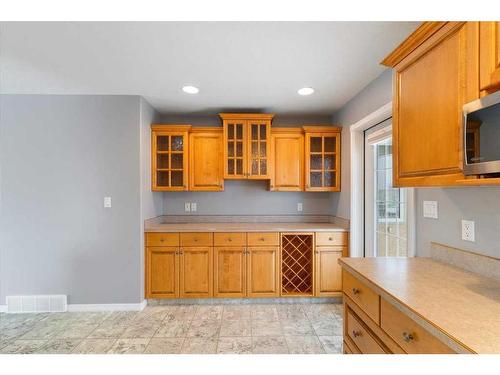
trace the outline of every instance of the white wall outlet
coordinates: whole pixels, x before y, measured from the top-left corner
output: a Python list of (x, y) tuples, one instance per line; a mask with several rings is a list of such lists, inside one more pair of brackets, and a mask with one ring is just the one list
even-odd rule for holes
[(103, 202), (104, 208), (111, 208), (112, 206), (112, 202), (111, 197), (104, 197), (104, 201)]
[(302, 212), (303, 210), (303, 203), (297, 203), (297, 210), (298, 212)]
[(185, 207), (184, 205), (185, 209), (185, 212), (191, 212), (191, 204), (189, 202), (185, 202)]
[(196, 202), (192, 202), (191, 205), (191, 212), (196, 212), (197, 210), (197, 204)]
[(427, 218), (431, 218), (438, 219), (438, 202), (436, 201), (423, 201), (423, 217)]
[(461, 221), (462, 225), (462, 240), (474, 242), (475, 240), (475, 225), (474, 221), (464, 220)]

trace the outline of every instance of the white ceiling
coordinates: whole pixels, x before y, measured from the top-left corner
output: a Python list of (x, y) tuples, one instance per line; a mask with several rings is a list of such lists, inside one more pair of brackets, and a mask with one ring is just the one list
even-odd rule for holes
[[(24, 23), (0, 23), (0, 92), (6, 94), (118, 94), (143, 96), (161, 113), (208, 114), (223, 110), (260, 110), (286, 114), (332, 114), (385, 69), (378, 63), (411, 32), (418, 26), (417, 22), (183, 22), (134, 23), (88, 22), (40, 23), (28, 22)], [(187, 83), (201, 88), (199, 95), (187, 95), (180, 88)], [(307, 98), (297, 95), (297, 88), (312, 86), (317, 91)]]

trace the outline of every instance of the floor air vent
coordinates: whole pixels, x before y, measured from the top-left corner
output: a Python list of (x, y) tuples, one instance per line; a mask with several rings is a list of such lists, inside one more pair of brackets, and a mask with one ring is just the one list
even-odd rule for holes
[(63, 312), (67, 311), (67, 295), (33, 295), (29, 296), (6, 296), (7, 308), (7, 313), (27, 313), (50, 312)]

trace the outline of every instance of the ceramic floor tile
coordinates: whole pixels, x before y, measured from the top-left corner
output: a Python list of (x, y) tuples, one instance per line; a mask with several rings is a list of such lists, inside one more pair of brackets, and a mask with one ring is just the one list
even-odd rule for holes
[(283, 319), (280, 321), (281, 323), (284, 335), (314, 335), (315, 333), (312, 326), (309, 321), (310, 320), (304, 319), (299, 320), (295, 319)]
[(202, 319), (205, 320), (221, 319), (222, 318), (223, 306), (219, 305), (202, 305), (204, 306), (199, 306), (195, 314), (193, 319), (196, 320)]
[(114, 312), (111, 314), (105, 319), (103, 323), (118, 323), (116, 324), (126, 323), (132, 321), (139, 313), (140, 312), (132, 311), (122, 311), (118, 312)]
[(330, 304), (310, 304), (305, 306), (304, 311), (308, 318), (316, 320), (330, 318), (334, 318), (334, 315)]
[(226, 336), (251, 336), (252, 332), (252, 325), (250, 320), (223, 320), (222, 323), (219, 336), (220, 335), (221, 337)]
[(195, 314), (198, 307), (199, 306), (193, 305), (181, 305), (179, 306), (175, 306), (175, 308), (169, 311), (166, 316), (164, 320), (192, 320)]
[(117, 339), (85, 339), (71, 352), (74, 354), (104, 354), (108, 352), (111, 348)]
[(217, 354), (252, 354), (252, 337), (220, 337), (218, 341), (217, 348)]
[(343, 328), (341, 320), (337, 319), (332, 319), (326, 318), (328, 319), (310, 320), (312, 325), (317, 336), (335, 336), (342, 335)]
[(159, 338), (153, 337), (150, 341), (144, 353), (151, 354), (177, 354), (181, 352), (183, 341), (184, 343), (184, 338)]
[(291, 355), (292, 354), (321, 354), (325, 353), (325, 352), (317, 336), (313, 335), (307, 335), (303, 336), (286, 336), (286, 341)]
[(195, 337), (191, 337), (185, 339), (182, 346), (181, 353), (184, 354), (212, 354), (216, 353), (217, 343), (218, 341), (217, 337), (203, 338)]
[(191, 324), (191, 321), (179, 320), (172, 321), (164, 321), (160, 326), (153, 337), (187, 337), (187, 333)]
[(307, 318), (301, 305), (278, 305), (277, 308), (279, 319), (305, 319)]
[(87, 338), (119, 338), (124, 332), (127, 327), (126, 323), (115, 323), (112, 321), (108, 321), (106, 320), (93, 331)]
[(142, 354), (145, 350), (150, 340), (151, 339), (137, 338), (131, 339), (123, 338), (115, 341), (115, 342), (111, 348), (107, 353), (114, 354)]
[(252, 352), (255, 354), (285, 354), (289, 353), (287, 344), (285, 338), (282, 336), (258, 337), (253, 336), (252, 339)]
[(250, 306), (246, 305), (225, 305), (223, 309), (223, 314), (222, 316), (223, 320), (249, 320), (251, 317), (251, 310)]
[(79, 339), (63, 339), (61, 340), (51, 340), (44, 346), (39, 350), (36, 351), (37, 354), (68, 354), (72, 352), (79, 344), (83, 340)]
[(269, 305), (254, 305), (256, 306), (252, 306), (251, 315), (251, 319), (254, 320), (275, 321), (279, 320), (279, 318), (277, 310), (275, 306)]
[(340, 336), (318, 336), (319, 339), (322, 344), (324, 349), (326, 353), (333, 354), (342, 354), (343, 352), (343, 337), (339, 335)]
[(60, 331), (54, 338), (62, 339), (85, 338), (91, 334), (99, 325), (97, 324), (69, 324)]
[(66, 324), (62, 322), (57, 322), (53, 323), (48, 323), (38, 324), (33, 327), (27, 332), (19, 338), (24, 339), (51, 339), (55, 337), (61, 333), (65, 328)]
[(160, 326), (162, 322), (152, 321), (147, 321), (137, 322), (135, 321), (128, 326), (127, 326), (120, 337), (129, 339), (150, 338), (154, 335)]
[(252, 320), (252, 336), (279, 336), (283, 335), (282, 327), (279, 321)]
[(191, 324), (187, 333), (187, 337), (201, 337), (199, 338), (207, 337), (211, 337), (218, 336), (220, 331), (221, 324), (221, 320), (192, 320)]
[(11, 343), (0, 350), (0, 353), (7, 354), (30, 354), (34, 353), (48, 343), (48, 340), (16, 340)]

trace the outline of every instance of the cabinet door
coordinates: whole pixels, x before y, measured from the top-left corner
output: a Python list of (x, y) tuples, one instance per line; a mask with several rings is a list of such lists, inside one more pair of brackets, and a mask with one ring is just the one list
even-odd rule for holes
[(304, 191), (304, 138), (303, 134), (288, 134), (272, 134), (272, 154), (273, 158), (272, 163), (272, 177), (270, 186), (271, 190), (280, 191)]
[(246, 140), (247, 133), (246, 120), (224, 120), (223, 130), (224, 132), (224, 178), (229, 179), (242, 179), (247, 177)]
[(237, 297), (241, 298), (246, 296), (246, 249), (243, 247), (216, 247), (214, 250), (214, 278), (214, 297)]
[(179, 298), (179, 261), (177, 253), (180, 250), (176, 247), (146, 247), (146, 297), (151, 298)]
[(336, 296), (340, 294), (342, 290), (342, 273), (340, 265), (338, 263), (338, 259), (342, 257), (343, 251), (343, 247), (316, 247), (316, 265), (315, 263), (316, 271), (316, 281), (315, 290), (316, 288), (315, 296)]
[(461, 173), (463, 162), (462, 104), (478, 97), (477, 84), (478, 71), (474, 72), (474, 53), (477, 59), (477, 52), (474, 48), (477, 44), (477, 23), (456, 23), (450, 22), (434, 34), (403, 60), (395, 66), (393, 122), (393, 159), (394, 183), (395, 187), (406, 186), (431, 186), (448, 185), (463, 177)]
[(187, 157), (188, 146), (187, 142), (188, 136), (188, 132), (179, 132), (153, 131), (152, 136), (152, 191), (174, 191), (187, 190), (187, 172), (188, 162)]
[(266, 120), (247, 120), (248, 132), (248, 177), (250, 179), (268, 179), (270, 176), (269, 168), (270, 140), (270, 121)]
[(219, 129), (212, 131), (195, 131), (190, 134), (189, 139), (190, 143), (189, 164), (189, 171), (190, 175), (189, 182), (189, 190), (196, 191), (222, 191), (224, 186), (223, 184), (222, 141), (222, 133)]
[(490, 92), (500, 89), (500, 22), (480, 22), (480, 40), (479, 44), (480, 48), (480, 86), (481, 90), (487, 90)]
[(180, 249), (180, 298), (192, 297), (196, 298), (211, 297), (213, 296), (213, 247), (184, 247)]
[(279, 296), (279, 247), (248, 247), (248, 257), (247, 259), (248, 297), (275, 297)]
[(306, 191), (340, 191), (340, 133), (306, 133), (305, 139), (306, 147), (305, 157), (306, 159)]

